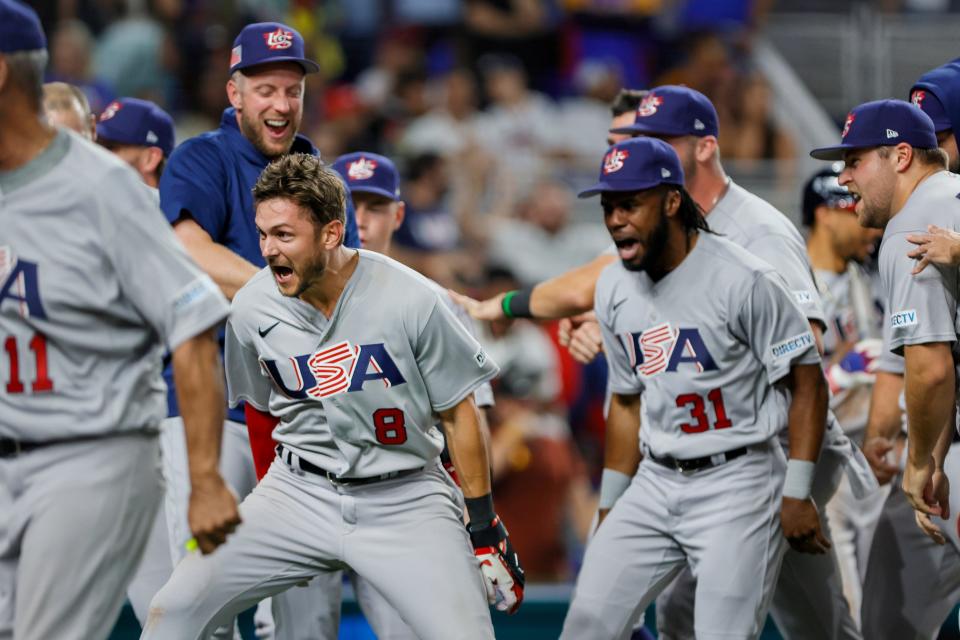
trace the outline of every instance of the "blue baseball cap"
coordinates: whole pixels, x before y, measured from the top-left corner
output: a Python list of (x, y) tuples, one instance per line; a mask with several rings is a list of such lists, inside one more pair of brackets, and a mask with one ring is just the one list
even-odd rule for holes
[(601, 164), (598, 182), (589, 188), (579, 193), (578, 198), (586, 198), (605, 192), (617, 192), (646, 190), (662, 184), (669, 184), (683, 186), (684, 176), (679, 158), (672, 146), (659, 139), (642, 137), (625, 140), (609, 148), (605, 155)]
[(264, 22), (247, 25), (234, 40), (230, 61), (230, 73), (269, 62), (295, 62), (301, 65), (306, 73), (313, 73), (319, 71), (319, 64), (306, 58), (304, 51), (304, 42), (302, 36), (293, 28), (277, 22)]
[(8, 53), (46, 49), (46, 39), (39, 19), (35, 11), (26, 5), (16, 0), (0, 0), (0, 53)]
[(641, 101), (636, 112), (636, 122), (632, 125), (611, 129), (610, 132), (625, 134), (648, 134), (674, 136), (691, 135), (701, 137), (709, 135), (718, 136), (718, 116), (713, 104), (704, 94), (684, 86), (666, 85), (651, 89)]
[(400, 201), (399, 174), (393, 162), (388, 158), (378, 154), (363, 152), (356, 152), (340, 156), (331, 167), (341, 175), (352, 193), (363, 192), (377, 194), (394, 201)]
[(930, 117), (934, 125), (936, 132), (952, 129), (952, 123), (943, 104), (935, 93), (929, 89), (916, 88), (911, 91), (910, 98), (910, 102), (919, 108)]
[(117, 143), (144, 146), (156, 146), (162, 150), (164, 157), (169, 157), (173, 150), (175, 138), (173, 120), (166, 112), (152, 102), (134, 98), (121, 98), (110, 103), (102, 113), (97, 124), (97, 136), (101, 139)]
[(841, 160), (846, 150), (882, 146), (891, 146), (904, 142), (918, 148), (934, 148), (938, 146), (934, 124), (928, 115), (910, 103), (902, 100), (887, 99), (863, 103), (852, 110), (847, 116), (841, 136), (841, 144), (812, 150), (809, 156), (823, 160)]

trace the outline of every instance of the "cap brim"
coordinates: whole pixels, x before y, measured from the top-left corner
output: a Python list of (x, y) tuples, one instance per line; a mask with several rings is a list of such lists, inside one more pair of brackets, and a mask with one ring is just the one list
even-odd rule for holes
[(382, 196), (393, 201), (399, 201), (400, 199), (399, 195), (378, 187), (354, 186), (348, 186), (351, 193), (368, 193)]
[(843, 157), (846, 151), (853, 149), (860, 148), (854, 145), (845, 145), (841, 144), (836, 146), (819, 148), (810, 151), (809, 155), (814, 159), (831, 161), (838, 160), (843, 160)]
[(578, 198), (585, 199), (606, 192), (619, 192), (642, 191), (667, 183), (662, 181), (643, 183), (619, 184), (601, 181), (578, 193)]
[(306, 74), (315, 73), (320, 70), (320, 66), (315, 62), (308, 59), (292, 56), (282, 57), (275, 57), (246, 64), (241, 63), (231, 68), (230, 73), (241, 70), (276, 62), (294, 62), (300, 64)]

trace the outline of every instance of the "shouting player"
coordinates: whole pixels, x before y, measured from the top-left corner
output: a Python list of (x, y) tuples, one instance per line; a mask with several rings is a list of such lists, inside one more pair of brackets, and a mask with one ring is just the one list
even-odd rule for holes
[(123, 602), (126, 586), (137, 566), (161, 498), (157, 432), (164, 413), (165, 393), (160, 373), (162, 349), (170, 349), (183, 410), (192, 485), (187, 522), (203, 552), (211, 552), (238, 523), (237, 504), (217, 471), (224, 401), (221, 369), (213, 330), (227, 315), (227, 304), (215, 286), (185, 254), (144, 187), (127, 165), (79, 136), (50, 126), (42, 116), (41, 85), (48, 53), (37, 14), (19, 2), (0, 0), (0, 340), (4, 353), (0, 365), (0, 605), (0, 637), (22, 640), (104, 640), (109, 634)]
[[(255, 186), (256, 219), (263, 255), (269, 265), (237, 293), (227, 334), (227, 377), (232, 404), (244, 401), (281, 419), (273, 434), (279, 444), (277, 460), (240, 508), (246, 522), (219, 553), (209, 557), (187, 556), (153, 602), (144, 638), (194, 638), (260, 600), (317, 575), (349, 568), (371, 583), (421, 639), (448, 639), (453, 628), (464, 638), (493, 638), (486, 598), (518, 606), (517, 562), (504, 527), (493, 511), (487, 446), (471, 394), (498, 370), (422, 277), (384, 256), (343, 247), (346, 190), (340, 178), (311, 155), (292, 154), (272, 163)], [(462, 523), (455, 485), (437, 462), (444, 440), (434, 424), (440, 419), (470, 515), (469, 537)], [(417, 589), (409, 589), (411, 575), (417, 575)]]
[[(760, 634), (787, 539), (800, 550), (823, 554), (828, 548), (810, 492), (826, 419), (827, 392), (813, 335), (793, 296), (771, 266), (710, 232), (700, 210), (683, 187), (684, 173), (675, 150), (663, 141), (643, 137), (614, 145), (604, 157), (598, 183), (580, 196), (601, 195), (605, 221), (622, 261), (605, 269), (598, 284), (595, 304), (610, 364), (612, 397), (608, 420), (605, 469), (618, 472), (618, 497), (589, 546), (561, 638), (619, 638), (633, 622), (637, 610), (644, 609), (685, 564), (697, 580), (694, 627), (698, 638), (754, 638)], [(786, 464), (776, 436), (789, 423), (791, 463)], [(644, 429), (640, 429), (642, 392)]]

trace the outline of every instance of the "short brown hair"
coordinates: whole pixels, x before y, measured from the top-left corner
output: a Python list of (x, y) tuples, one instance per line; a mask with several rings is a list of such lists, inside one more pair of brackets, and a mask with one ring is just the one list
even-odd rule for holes
[(341, 178), (336, 172), (326, 167), (318, 157), (309, 154), (293, 153), (281, 157), (266, 167), (260, 175), (252, 191), (255, 205), (270, 199), (282, 198), (290, 200), (311, 213), (313, 222), (318, 228), (336, 220), (346, 225), (346, 190)]

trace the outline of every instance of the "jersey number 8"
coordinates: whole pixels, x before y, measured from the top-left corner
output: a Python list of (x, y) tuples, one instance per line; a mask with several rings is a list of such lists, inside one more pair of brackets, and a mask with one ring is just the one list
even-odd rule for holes
[(375, 411), (373, 417), (375, 428), (375, 434), (378, 442), (385, 445), (399, 445), (405, 443), (407, 439), (407, 432), (405, 426), (405, 420), (403, 412), (398, 408), (383, 408)]

